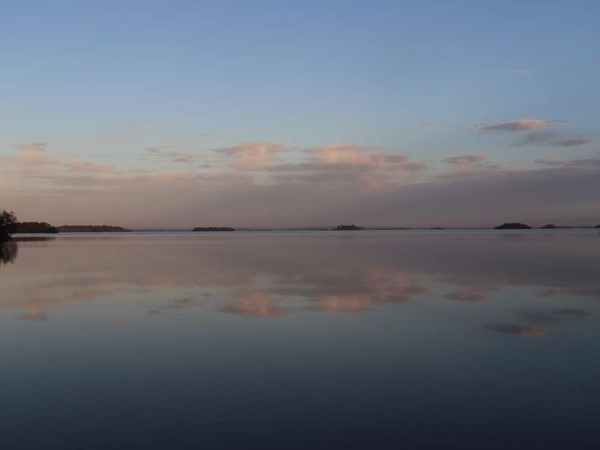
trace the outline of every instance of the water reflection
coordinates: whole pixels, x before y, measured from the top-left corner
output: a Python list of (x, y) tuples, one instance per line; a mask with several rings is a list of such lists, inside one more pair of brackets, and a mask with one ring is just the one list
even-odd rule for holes
[[(232, 237), (127, 237), (37, 239), (23, 240), (24, 256), (12, 276), (13, 288), (2, 296), (3, 307), (23, 310), (21, 317), (26, 320), (45, 320), (52, 308), (71, 303), (116, 298), (135, 302), (152, 314), (171, 313), (194, 308), (246, 317), (281, 317), (293, 313), (358, 313), (393, 304), (403, 304), (421, 298), (436, 298), (468, 304), (484, 303), (491, 298), (502, 300), (511, 289), (527, 290), (527, 297), (558, 301), (575, 297), (600, 297), (600, 283), (597, 275), (599, 243), (592, 234), (537, 235), (465, 234), (459, 236), (441, 233), (425, 235), (395, 234), (367, 235), (350, 239), (328, 235), (244, 235)], [(544, 335), (542, 331), (527, 329), (527, 325), (545, 325), (531, 315), (518, 315), (526, 324), (486, 324), (483, 329), (520, 335)], [(14, 241), (3, 250), (2, 262), (15, 260), (17, 248)], [(584, 317), (587, 313), (577, 314), (565, 304), (562, 317)]]
[(0, 269), (0, 340), (13, 344), (2, 346), (0, 421), (4, 448), (69, 448), (194, 449), (264, 448), (268, 449), (525, 448), (598, 448), (598, 357), (600, 305), (600, 240), (591, 233), (529, 233), (507, 239), (502, 233), (364, 233), (354, 235), (253, 233), (224, 236), (190, 236), (58, 237), (54, 240), (19, 241), (19, 258)]
[(3, 264), (13, 263), (17, 257), (18, 253), (18, 247), (17, 242), (13, 240), (8, 241), (0, 242), (0, 266), (5, 265)]

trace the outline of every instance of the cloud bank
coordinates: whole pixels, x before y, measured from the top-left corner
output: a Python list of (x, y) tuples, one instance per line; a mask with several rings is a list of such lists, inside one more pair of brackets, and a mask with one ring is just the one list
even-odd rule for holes
[[(367, 226), (445, 227), (460, 226), (491, 226), (508, 221), (525, 221), (534, 224), (557, 223), (576, 225), (595, 225), (600, 222), (600, 158), (564, 159), (536, 158), (536, 167), (516, 170), (489, 164), (486, 155), (468, 154), (447, 157), (438, 162), (416, 159), (409, 155), (382, 151), (361, 146), (340, 144), (310, 148), (299, 148), (276, 143), (245, 143), (204, 153), (188, 153), (164, 147), (144, 150), (144, 155), (178, 162), (179, 170), (128, 169), (86, 161), (59, 158), (48, 153), (46, 143), (19, 144), (19, 154), (1, 157), (0, 207), (16, 211), (21, 220), (42, 220), (61, 225), (67, 223), (108, 223), (135, 228), (190, 228), (196, 226), (275, 227), (329, 226), (341, 223), (355, 223)], [(209, 170), (199, 163), (211, 160)]]

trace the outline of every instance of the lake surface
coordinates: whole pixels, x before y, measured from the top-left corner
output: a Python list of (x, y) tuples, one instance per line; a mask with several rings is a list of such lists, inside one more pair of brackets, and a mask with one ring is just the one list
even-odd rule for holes
[(28, 238), (0, 251), (0, 444), (7, 449), (235, 449), (566, 448), (600, 448), (600, 236), (597, 230), (510, 232), (352, 232), (76, 235), (40, 240)]

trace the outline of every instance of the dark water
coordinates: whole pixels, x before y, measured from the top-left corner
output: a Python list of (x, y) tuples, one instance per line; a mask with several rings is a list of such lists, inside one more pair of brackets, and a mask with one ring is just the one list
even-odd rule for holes
[(0, 446), (9, 449), (242, 449), (559, 448), (600, 448), (600, 237), (597, 232), (420, 232), (263, 233), (199, 235), (60, 236), (53, 240), (26, 240), (0, 252)]

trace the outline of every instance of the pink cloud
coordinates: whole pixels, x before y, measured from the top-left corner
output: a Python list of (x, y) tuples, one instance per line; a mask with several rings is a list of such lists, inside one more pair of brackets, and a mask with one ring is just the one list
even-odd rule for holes
[(64, 166), (76, 172), (101, 173), (115, 173), (117, 169), (113, 166), (105, 165), (98, 165), (90, 162), (81, 161), (79, 162), (65, 163)]
[(21, 154), (18, 156), (9, 156), (1, 157), (0, 159), (14, 164), (28, 166), (57, 164), (59, 162), (58, 158), (53, 157), (46, 154), (45, 150), (48, 144), (45, 142), (27, 142), (14, 145), (21, 150)]
[(281, 144), (273, 143), (247, 143), (236, 146), (214, 150), (218, 153), (232, 157), (235, 159), (231, 166), (238, 170), (250, 170), (264, 166), (271, 162), (278, 154), (287, 150), (287, 147)]

